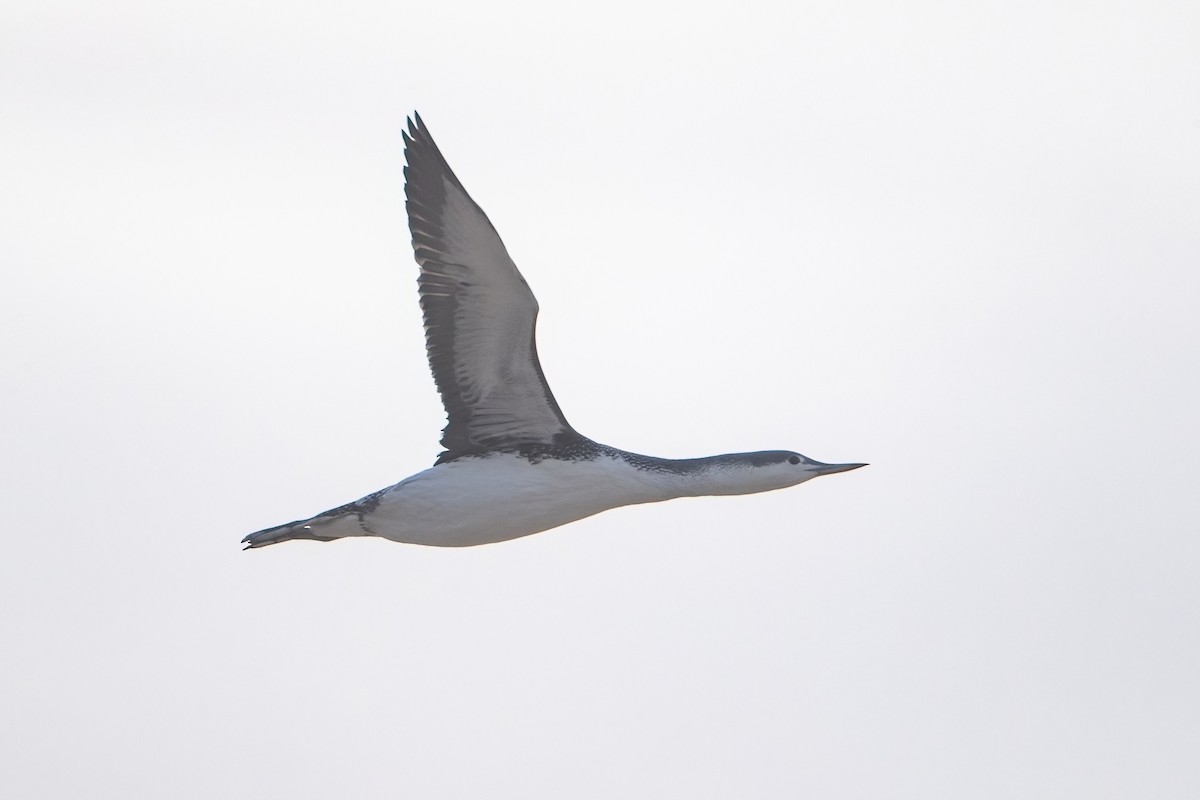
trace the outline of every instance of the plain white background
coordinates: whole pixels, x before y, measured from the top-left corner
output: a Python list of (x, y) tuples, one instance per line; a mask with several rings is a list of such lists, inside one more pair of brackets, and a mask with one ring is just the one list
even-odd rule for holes
[[(0, 13), (0, 300), (3, 549), (0, 561), (0, 792), (8, 797), (501, 798), (1192, 798), (1200, 795), (1200, 633), (1197, 625), (1200, 282), (1200, 13), (1193, 2), (658, 4), (8, 2)], [(523, 541), (456, 552), (361, 540), (240, 551), (241, 535), (340, 504), (431, 465), (444, 419), (426, 366), (403, 203), (402, 120), (418, 108), (459, 176), (490, 216), (541, 301), (541, 361), (569, 420), (589, 437), (670, 458), (774, 447), (873, 466), (783, 492), (621, 509)]]

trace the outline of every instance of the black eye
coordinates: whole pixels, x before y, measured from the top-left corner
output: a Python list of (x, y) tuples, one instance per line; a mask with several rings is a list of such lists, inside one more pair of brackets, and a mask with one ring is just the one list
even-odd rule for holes
[(788, 458), (788, 462), (793, 465), (799, 464), (801, 459), (797, 456), (793, 455)]

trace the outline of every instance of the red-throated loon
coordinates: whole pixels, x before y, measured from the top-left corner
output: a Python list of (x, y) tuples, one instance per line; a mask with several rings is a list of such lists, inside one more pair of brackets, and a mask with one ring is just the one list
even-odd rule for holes
[(468, 546), (499, 542), (540, 532), (616, 507), (688, 496), (749, 494), (792, 486), (819, 476), (856, 469), (864, 463), (825, 464), (791, 451), (766, 451), (677, 460), (643, 456), (597, 443), (576, 432), (564, 417), (542, 373), (534, 341), (538, 303), (489, 220), (455, 176), (419, 116), (414, 113), (405, 135), (407, 213), (416, 257), (429, 363), (449, 419), (441, 441), (444, 448), (433, 467), (356, 501), (305, 519), (252, 533), (242, 541), (255, 548), (294, 539), (327, 541), (353, 536), (377, 536), (400, 542), (440, 546)]

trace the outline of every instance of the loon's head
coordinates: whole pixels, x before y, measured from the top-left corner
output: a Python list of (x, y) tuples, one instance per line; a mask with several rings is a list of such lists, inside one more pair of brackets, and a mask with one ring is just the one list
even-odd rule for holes
[(731, 454), (714, 458), (713, 463), (721, 475), (719, 488), (713, 494), (743, 494), (767, 491), (794, 486), (817, 477), (853, 470), (868, 465), (863, 463), (830, 464), (816, 461), (796, 452), (779, 450)]

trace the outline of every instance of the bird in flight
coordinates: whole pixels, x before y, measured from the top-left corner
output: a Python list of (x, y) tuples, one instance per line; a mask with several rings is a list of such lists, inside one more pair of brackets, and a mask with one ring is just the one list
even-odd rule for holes
[(398, 542), (437, 546), (472, 546), (504, 541), (548, 530), (616, 507), (694, 496), (750, 494), (793, 486), (814, 478), (859, 468), (861, 463), (826, 464), (787, 450), (726, 454), (690, 459), (667, 459), (628, 452), (587, 439), (569, 424), (546, 382), (536, 351), (535, 332), (538, 303), (489, 220), (456, 177), (418, 114), (414, 114), (405, 133), (407, 215), (419, 273), (418, 282), (430, 366), (449, 420), (440, 442), (445, 449), (432, 467), (360, 499), (310, 517), (252, 533), (243, 539), (249, 549), (300, 539), (322, 541), (371, 535)]

